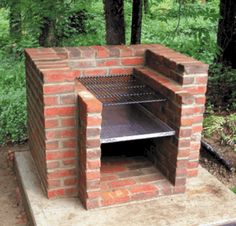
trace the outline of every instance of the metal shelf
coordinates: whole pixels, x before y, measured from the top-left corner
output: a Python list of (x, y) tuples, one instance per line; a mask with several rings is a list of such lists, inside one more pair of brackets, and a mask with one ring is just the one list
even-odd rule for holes
[(148, 111), (142, 106), (139, 103), (134, 105), (122, 105), (110, 106), (104, 107), (102, 116), (103, 122), (102, 120), (101, 139), (101, 143), (108, 143), (134, 140), (152, 138), (171, 136), (175, 134), (175, 131)]

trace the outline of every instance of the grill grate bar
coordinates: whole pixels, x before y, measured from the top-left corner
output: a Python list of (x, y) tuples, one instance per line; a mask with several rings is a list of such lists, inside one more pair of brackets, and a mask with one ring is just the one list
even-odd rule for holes
[(102, 102), (105, 106), (111, 105), (130, 104), (134, 103), (155, 102), (165, 101), (165, 98), (160, 94), (145, 84), (133, 75), (114, 75), (110, 76), (95, 76), (85, 77), (79, 78), (80, 82)]

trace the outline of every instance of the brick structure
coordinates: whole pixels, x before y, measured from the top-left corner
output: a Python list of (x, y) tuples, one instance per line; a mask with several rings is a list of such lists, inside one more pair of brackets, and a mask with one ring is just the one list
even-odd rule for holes
[[(48, 198), (62, 196), (79, 196), (86, 208), (90, 209), (101, 206), (154, 197), (158, 195), (180, 193), (185, 191), (186, 178), (197, 175), (199, 152), (204, 108), (208, 66), (194, 59), (183, 55), (161, 45), (148, 44), (150, 45), (118, 46), (97, 46), (70, 48), (48, 48), (26, 49), (26, 64), (28, 115), (28, 129), (30, 150), (34, 159), (43, 188)], [(153, 103), (144, 105), (154, 114), (176, 131), (176, 135), (168, 138), (158, 139), (158, 145), (154, 141), (148, 149), (147, 154), (152, 163), (142, 162), (143, 166), (150, 164), (159, 170), (156, 176), (143, 170), (141, 175), (132, 175), (130, 171), (130, 165), (140, 165), (140, 160), (133, 159), (119, 164), (117, 162), (112, 165), (101, 161), (100, 132), (102, 119), (101, 115), (102, 109), (101, 103), (82, 85), (76, 79), (81, 76), (119, 74), (130, 74), (134, 73), (165, 96), (168, 101), (160, 106)], [(125, 173), (130, 176), (124, 177)]]

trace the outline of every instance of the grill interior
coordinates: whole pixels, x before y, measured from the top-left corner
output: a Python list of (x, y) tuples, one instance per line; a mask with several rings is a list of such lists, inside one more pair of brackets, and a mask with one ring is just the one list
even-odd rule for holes
[(85, 77), (79, 78), (80, 82), (102, 102), (104, 106), (115, 105), (127, 104), (131, 104), (153, 102), (160, 102), (166, 100), (161, 94), (155, 91), (151, 88), (145, 84), (133, 75), (114, 75), (110, 76), (99, 76)]
[(79, 80), (89, 91), (95, 95), (95, 97), (103, 103), (102, 122), (101, 135), (100, 137), (101, 143), (111, 143), (125, 141), (136, 140), (160, 137), (173, 136), (176, 132), (149, 111), (141, 103), (160, 102), (167, 100), (162, 95), (133, 75), (112, 75), (110, 76), (92, 76), (79, 78)]

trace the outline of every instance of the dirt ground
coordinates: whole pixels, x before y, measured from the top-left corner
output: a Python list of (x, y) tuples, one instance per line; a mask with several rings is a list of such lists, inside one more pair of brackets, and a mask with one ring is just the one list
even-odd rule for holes
[(12, 147), (0, 147), (0, 204), (0, 226), (27, 226), (27, 220), (20, 195), (19, 189), (18, 187), (14, 170), (14, 158), (13, 154), (14, 150), (21, 151), (25, 150), (27, 146), (23, 145), (19, 145)]

